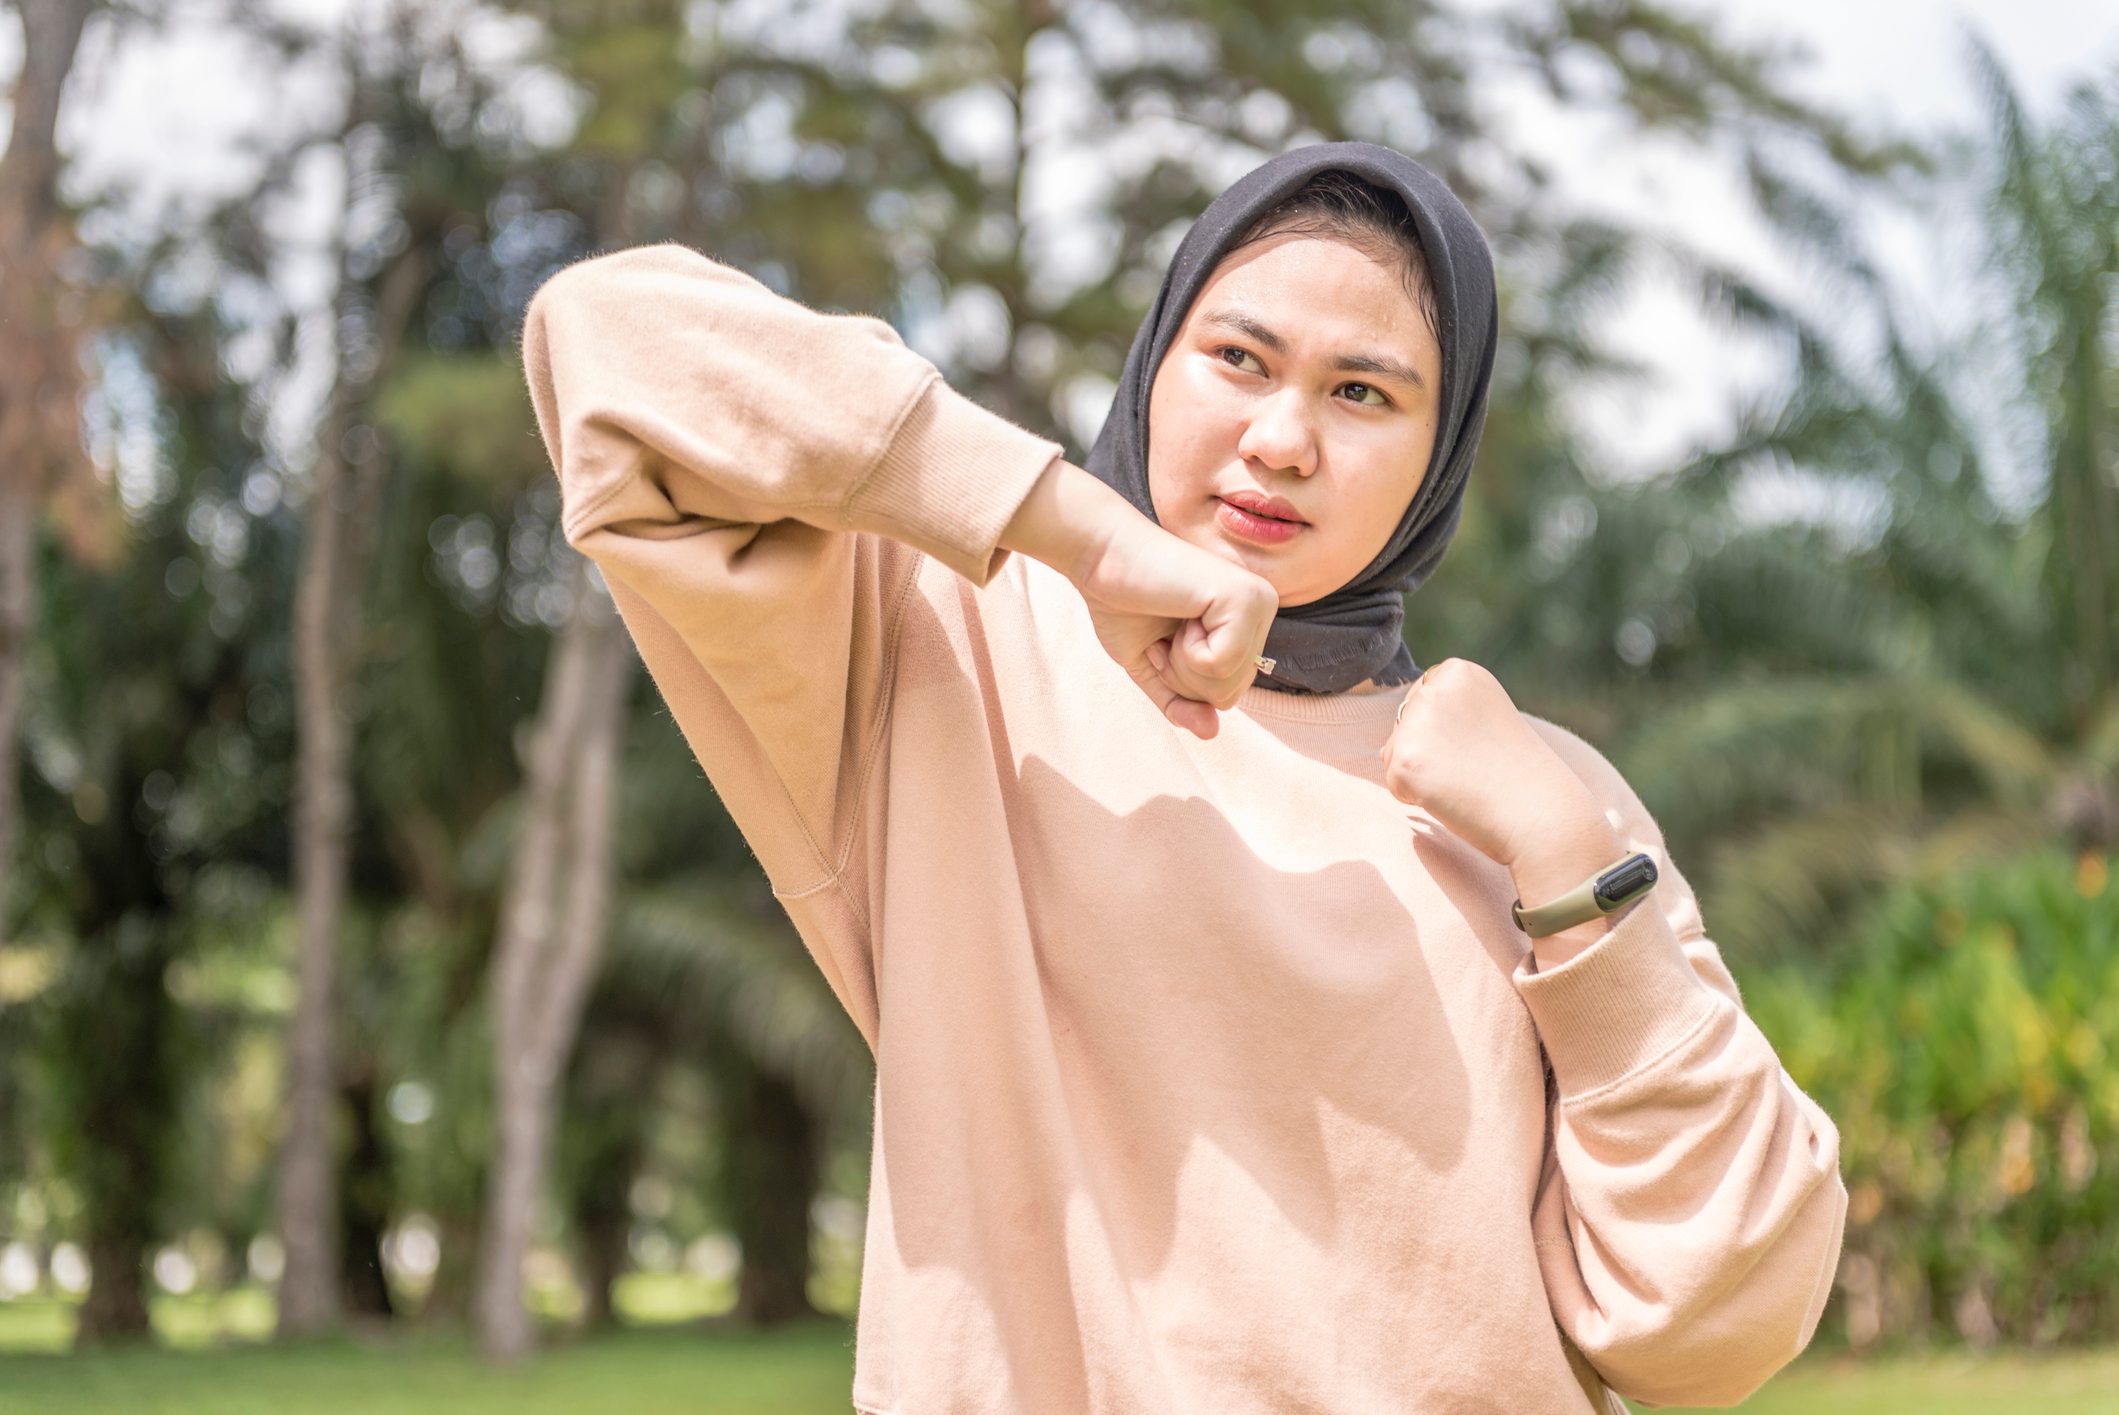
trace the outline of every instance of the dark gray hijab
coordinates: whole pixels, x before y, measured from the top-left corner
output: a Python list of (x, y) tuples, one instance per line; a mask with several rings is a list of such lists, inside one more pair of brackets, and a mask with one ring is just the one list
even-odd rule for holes
[(1435, 569), (1459, 521), (1464, 487), (1482, 432), (1496, 347), (1497, 311), (1492, 258), (1483, 232), (1448, 187), (1424, 166), (1391, 148), (1361, 141), (1303, 146), (1278, 155), (1238, 180), (1211, 203), (1185, 234), (1128, 352), (1112, 406), (1085, 466), (1155, 520), (1147, 474), (1149, 393), (1156, 371), (1218, 261), (1255, 220), (1322, 171), (1339, 168), (1401, 195), (1409, 209), (1425, 253), (1435, 290), (1441, 360), (1438, 427), (1427, 473), (1394, 532), (1373, 562), (1345, 585), (1315, 602), (1279, 609), (1263, 651), (1277, 666), (1256, 678), (1258, 686), (1307, 695), (1341, 692), (1369, 678), (1384, 687), (1411, 682), (1421, 671), (1402, 640), (1403, 595), (1421, 585)]

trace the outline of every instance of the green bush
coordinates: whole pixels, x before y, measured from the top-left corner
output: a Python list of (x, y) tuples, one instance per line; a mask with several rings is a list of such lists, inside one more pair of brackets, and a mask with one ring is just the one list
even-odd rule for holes
[(1839, 1333), (1854, 1348), (1962, 1339), (1977, 1346), (2003, 1340), (2038, 1346), (2112, 1339), (2119, 1316), (2119, 894), (2107, 856), (2069, 857), (2055, 849), (1889, 895), (1830, 977), (1789, 967), (1744, 979), (1746, 1007), (1774, 1042), (1794, 1080), (1825, 1107), (1839, 1125), (1850, 1209), (1837, 1290), (1820, 1333)]

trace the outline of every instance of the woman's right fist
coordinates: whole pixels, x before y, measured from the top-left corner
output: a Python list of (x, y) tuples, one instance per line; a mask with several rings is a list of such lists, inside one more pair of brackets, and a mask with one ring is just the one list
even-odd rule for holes
[(1205, 740), (1218, 732), (1218, 710), (1233, 707), (1257, 675), (1256, 663), (1279, 605), (1277, 592), (1268, 580), (1174, 535), (1135, 511), (1130, 524), (1122, 521), (1076, 562), (1069, 578), (1083, 596), (1101, 644), (1169, 720)]

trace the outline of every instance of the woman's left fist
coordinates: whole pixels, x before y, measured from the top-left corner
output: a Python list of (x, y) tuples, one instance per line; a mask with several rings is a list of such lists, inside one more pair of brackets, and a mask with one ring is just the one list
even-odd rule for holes
[(1478, 663), (1451, 657), (1429, 666), (1408, 691), (1389, 740), (1381, 750), (1387, 788), (1400, 800), (1425, 810), (1443, 826), (1501, 864), (1513, 868), (1526, 851), (1559, 828), (1601, 819), (1601, 812), (1586, 785), (1529, 724), (1495, 676)]

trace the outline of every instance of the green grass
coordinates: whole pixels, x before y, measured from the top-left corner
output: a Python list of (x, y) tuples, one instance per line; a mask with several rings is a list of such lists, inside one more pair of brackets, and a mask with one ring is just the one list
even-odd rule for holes
[[(849, 1411), (853, 1330), (847, 1322), (822, 1320), (763, 1334), (694, 1321), (576, 1341), (561, 1336), (526, 1367), (497, 1371), (478, 1361), (459, 1336), (423, 1331), (281, 1348), (242, 1339), (265, 1314), (237, 1292), (217, 1302), (161, 1300), (156, 1307), (157, 1329), (174, 1346), (73, 1356), (62, 1349), (72, 1312), (55, 1303), (0, 1303), (0, 1364), (0, 1415), (49, 1411), (153, 1415), (427, 1415), (545, 1415), (602, 1410), (722, 1415), (805, 1415)], [(2119, 1406), (2119, 1349), (2045, 1357), (1940, 1355), (1855, 1362), (1825, 1353), (1800, 1360), (1741, 1408), (1764, 1415), (1985, 1415), (1998, 1410), (2039, 1415), (2107, 1415)]]
[(559, 1342), (525, 1367), (497, 1371), (476, 1360), (460, 1339), (417, 1335), (370, 1343), (338, 1342), (290, 1347), (228, 1347), (200, 1350), (129, 1350), (84, 1356), (45, 1354), (0, 1356), (0, 1413), (64, 1411), (69, 1415), (377, 1415), (447, 1412), (451, 1415), (538, 1415), (610, 1410), (652, 1415), (800, 1415), (848, 1411), (853, 1327), (837, 1320), (822, 1320), (768, 1333), (678, 1327), (630, 1331), (579, 1343)]
[(1815, 1415), (1963, 1415), (2024, 1412), (2028, 1415), (2105, 1415), (2119, 1409), (2119, 1349), (2051, 1355), (2011, 1354), (1981, 1356), (1954, 1354), (1858, 1361), (1843, 1357), (1800, 1358), (1741, 1408), (1784, 1415), (1813, 1411)]

